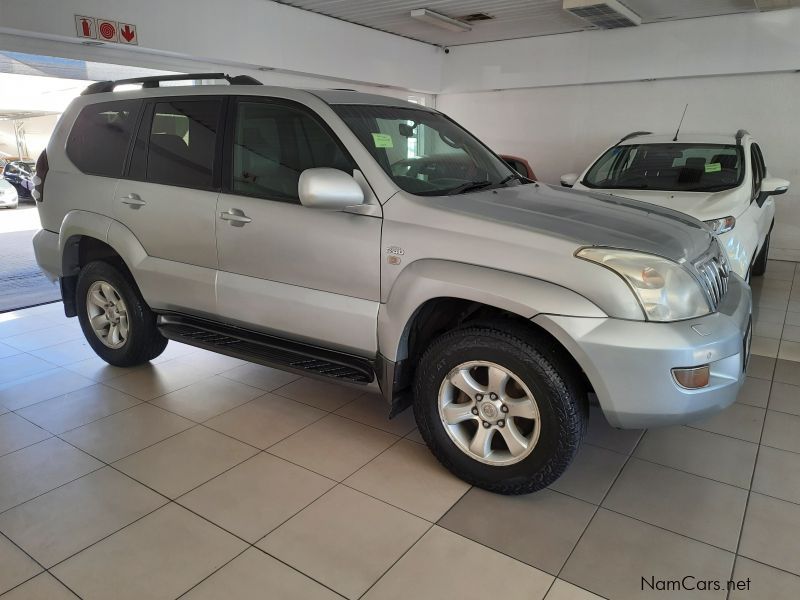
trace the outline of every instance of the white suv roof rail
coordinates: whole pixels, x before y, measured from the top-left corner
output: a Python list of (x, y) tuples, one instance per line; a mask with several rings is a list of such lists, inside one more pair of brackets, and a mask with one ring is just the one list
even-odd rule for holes
[(160, 87), (160, 82), (169, 81), (185, 81), (207, 79), (225, 80), (231, 85), (263, 85), (260, 81), (247, 75), (241, 75), (233, 76), (223, 73), (194, 73), (190, 74), (184, 74), (142, 77), (110, 81), (102, 81), (91, 84), (80, 95), (87, 95), (101, 93), (112, 92), (117, 86), (129, 84), (142, 84), (142, 88), (155, 88)]

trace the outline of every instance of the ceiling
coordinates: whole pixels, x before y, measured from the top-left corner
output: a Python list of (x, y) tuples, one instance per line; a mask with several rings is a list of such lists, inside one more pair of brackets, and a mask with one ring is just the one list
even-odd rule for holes
[[(585, 22), (562, 10), (563, 0), (277, 0), (278, 2), (413, 39), (441, 46), (448, 46), (572, 32), (593, 28)], [(757, 2), (765, 0), (621, 0), (622, 3), (642, 17), (644, 23), (694, 18), (757, 11)], [(491, 20), (473, 23), (473, 30), (466, 32), (452, 32), (412, 19), (409, 14), (412, 9), (427, 8), (455, 18), (484, 11), (495, 18)], [(787, 5), (797, 0), (786, 0)]]

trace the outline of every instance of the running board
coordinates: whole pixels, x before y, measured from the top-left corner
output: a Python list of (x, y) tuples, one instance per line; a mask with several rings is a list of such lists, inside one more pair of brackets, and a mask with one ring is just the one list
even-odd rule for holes
[(168, 339), (271, 367), (294, 372), (303, 375), (313, 376), (366, 385), (374, 380), (374, 367), (367, 359), (275, 337), (211, 321), (175, 314), (160, 314), (157, 323), (159, 331)]

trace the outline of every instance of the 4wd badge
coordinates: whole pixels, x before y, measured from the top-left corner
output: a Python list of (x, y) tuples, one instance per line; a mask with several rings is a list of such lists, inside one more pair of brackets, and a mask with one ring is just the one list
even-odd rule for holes
[(396, 246), (391, 246), (386, 249), (387, 254), (392, 255), (404, 255), (404, 250), (402, 247)]

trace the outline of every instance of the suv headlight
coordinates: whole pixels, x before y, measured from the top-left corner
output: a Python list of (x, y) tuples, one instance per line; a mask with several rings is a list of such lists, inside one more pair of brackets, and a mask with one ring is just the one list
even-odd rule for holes
[(577, 257), (599, 264), (613, 271), (623, 278), (636, 296), (644, 311), (647, 320), (663, 322), (687, 319), (709, 314), (711, 310), (704, 292), (699, 283), (689, 272), (676, 262), (654, 255), (633, 251), (608, 248), (588, 247), (576, 252)]

